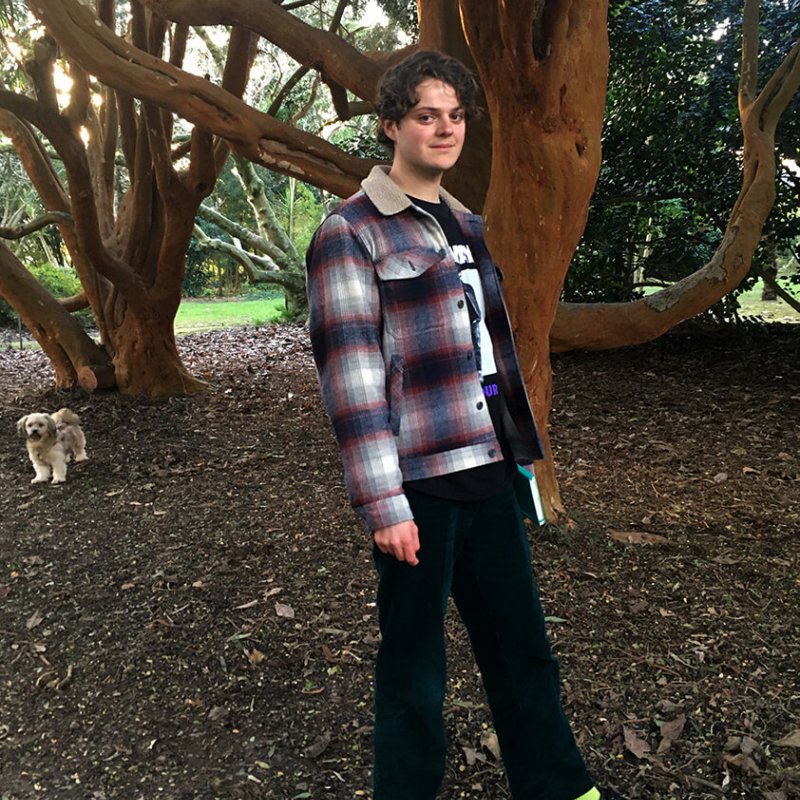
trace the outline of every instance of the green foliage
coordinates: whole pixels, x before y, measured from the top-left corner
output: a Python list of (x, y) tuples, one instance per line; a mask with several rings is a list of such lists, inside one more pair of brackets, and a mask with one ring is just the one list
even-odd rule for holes
[[(34, 277), (56, 298), (66, 298), (82, 292), (82, 286), (72, 266), (60, 266), (49, 263), (44, 263), (29, 268)], [(0, 300), (0, 326), (16, 325), (18, 321), (18, 315), (5, 300)], [(94, 323), (94, 318), (89, 308), (72, 314), (83, 327), (91, 327)]]
[[(741, 42), (741, 2), (732, 0), (710, 3), (685, 3), (680, 0), (611, 0), (609, 19), (611, 60), (603, 141), (603, 162), (584, 237), (565, 282), (564, 299), (572, 301), (624, 301), (641, 295), (646, 288), (676, 281), (701, 267), (714, 253), (741, 185), (741, 132), (736, 105)], [(765, 0), (762, 4), (762, 48), (759, 69), (763, 84), (789, 49), (797, 35), (797, 1)], [(779, 176), (778, 196), (769, 224), (782, 251), (800, 239), (800, 179), (784, 165)], [(779, 127), (778, 158), (796, 158), (800, 124), (800, 101), (796, 97)], [(767, 251), (759, 250), (753, 264), (759, 268)], [(721, 311), (726, 314), (736, 307), (734, 298)]]
[[(322, 220), (323, 216), (323, 209), (319, 190), (299, 181), (291, 182), (288, 178), (285, 182), (283, 196), (279, 202), (279, 218), (290, 237), (298, 253), (303, 254), (307, 248), (314, 232)], [(294, 200), (292, 207), (291, 196), (294, 191)]]
[(376, 131), (377, 123), (373, 115), (366, 117), (359, 117), (349, 121), (336, 129), (331, 137), (331, 142), (349, 154), (357, 157), (386, 160), (387, 156), (386, 150), (377, 142)]
[(387, 15), (392, 23), (397, 26), (405, 33), (414, 39), (418, 37), (419, 32), (417, 6), (416, 0), (380, 0), (379, 4)]

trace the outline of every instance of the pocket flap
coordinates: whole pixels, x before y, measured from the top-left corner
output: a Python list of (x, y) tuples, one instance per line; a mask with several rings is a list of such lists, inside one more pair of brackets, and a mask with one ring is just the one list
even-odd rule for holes
[(427, 248), (416, 248), (388, 255), (376, 262), (375, 267), (379, 279), (386, 281), (412, 279), (421, 275), (431, 267), (443, 260), (446, 254), (444, 250), (438, 251)]

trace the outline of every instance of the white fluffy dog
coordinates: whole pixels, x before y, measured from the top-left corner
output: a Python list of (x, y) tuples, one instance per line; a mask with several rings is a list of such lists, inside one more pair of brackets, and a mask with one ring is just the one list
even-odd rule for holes
[(24, 416), (17, 423), (17, 430), (26, 440), (27, 450), (35, 471), (35, 476), (30, 483), (40, 483), (49, 481), (52, 469), (52, 484), (63, 483), (66, 479), (67, 463), (74, 458), (75, 462), (85, 461), (88, 457), (85, 448), (86, 441), (84, 433), (80, 426), (80, 417), (68, 408), (62, 408), (52, 415), (44, 413), (35, 413)]

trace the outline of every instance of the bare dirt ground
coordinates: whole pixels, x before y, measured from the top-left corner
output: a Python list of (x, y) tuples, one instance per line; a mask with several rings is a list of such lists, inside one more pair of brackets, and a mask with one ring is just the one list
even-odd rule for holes
[[(303, 329), (281, 326), (193, 335), (180, 340), (185, 362), (212, 385), (204, 396), (160, 401), (53, 391), (47, 362), (38, 351), (0, 351), (0, 798), (80, 800), (367, 798), (370, 793), (371, 663), (378, 643), (369, 540), (347, 505), (333, 436), (322, 410)], [(556, 357), (553, 434), (564, 496), (575, 523), (568, 537), (532, 530), (535, 566), (564, 678), (564, 702), (597, 779), (641, 800), (728, 798), (783, 800), (800, 797), (800, 447), (800, 330), (796, 325), (773, 333), (714, 339), (670, 337), (652, 345), (615, 353)], [(446, 718), (453, 753), (442, 797), (500, 800), (508, 796), (496, 755), (488, 713), (463, 630), (454, 614), (449, 625), (451, 666)], [(73, 466), (63, 486), (29, 485), (33, 472), (13, 427), (21, 414), (69, 405), (82, 414), (91, 461)], [(657, 535), (656, 544), (639, 544), (637, 534)]]

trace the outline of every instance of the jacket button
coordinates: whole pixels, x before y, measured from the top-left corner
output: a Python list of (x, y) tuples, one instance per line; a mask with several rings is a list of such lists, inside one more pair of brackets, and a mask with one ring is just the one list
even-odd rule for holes
[(478, 410), (482, 409), (484, 405), (483, 401), (479, 401), (476, 406)]
[(496, 454), (496, 450), (494, 449), (490, 449), (488, 452), (489, 457), (494, 458)]
[(465, 303), (465, 301), (463, 300), (459, 300), (457, 304), (457, 307), (460, 309), (464, 307)]
[(472, 361), (474, 354), (472, 350), (470, 350), (467, 354), (467, 359)]

